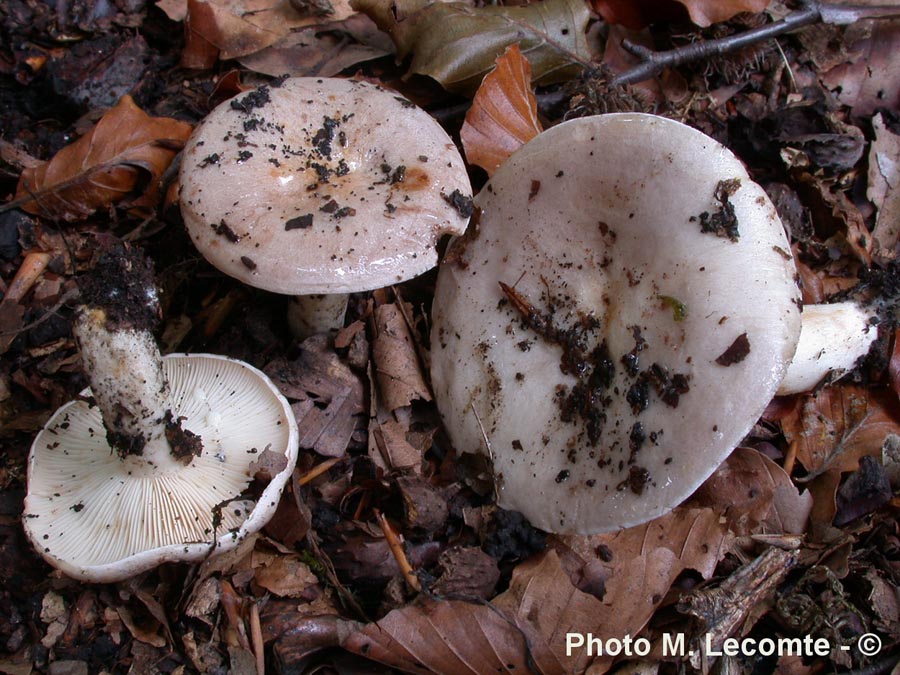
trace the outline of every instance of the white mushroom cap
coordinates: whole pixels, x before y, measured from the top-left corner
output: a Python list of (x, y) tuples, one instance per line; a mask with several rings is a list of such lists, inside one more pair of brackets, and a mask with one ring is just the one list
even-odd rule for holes
[[(110, 449), (99, 410), (80, 399), (59, 408), (36, 438), (30, 453), (24, 528), (33, 545), (49, 562), (71, 576), (93, 582), (118, 581), (167, 561), (196, 561), (231, 548), (262, 527), (274, 513), (281, 492), (295, 465), (299, 439), (296, 423), (286, 400), (264, 374), (247, 364), (221, 356), (199, 355), (170, 355), (163, 358), (164, 372), (172, 388), (169, 403), (174, 414), (183, 418), (183, 428), (202, 436), (203, 452), (186, 466), (164, 469), (133, 455), (122, 459)], [(238, 499), (253, 478), (251, 465), (267, 449), (284, 457), (284, 468), (266, 485), (256, 503)], [(221, 524), (214, 514), (220, 510)]]
[(365, 82), (333, 78), (294, 78), (238, 96), (219, 105), (196, 130), (185, 148), (181, 170), (181, 210), (191, 238), (204, 256), (221, 271), (255, 287), (290, 295), (355, 292), (382, 287), (416, 276), (437, 265), (436, 241), (445, 233), (458, 234), (465, 229), (471, 189), (462, 159), (450, 138), (433, 118), (398, 94)]
[[(793, 355), (800, 329), (799, 295), (788, 241), (772, 204), (733, 154), (708, 136), (679, 123), (647, 114), (615, 114), (568, 121), (540, 134), (510, 157), (475, 200), (483, 212), (472, 232), (454, 242), (440, 271), (433, 310), (432, 377), (437, 403), (453, 443), (459, 451), (491, 454), (499, 505), (521, 512), (537, 527), (554, 532), (596, 533), (635, 525), (665, 513), (693, 493), (748, 432), (774, 394)], [(701, 223), (726, 218), (732, 206), (738, 231), (736, 240), (701, 230)]]
[(778, 395), (788, 395), (810, 390), (832, 373), (837, 376), (854, 368), (858, 360), (867, 354), (878, 335), (874, 311), (863, 309), (857, 302), (848, 301), (829, 304), (816, 304), (803, 306), (801, 332), (795, 356), (778, 390)]

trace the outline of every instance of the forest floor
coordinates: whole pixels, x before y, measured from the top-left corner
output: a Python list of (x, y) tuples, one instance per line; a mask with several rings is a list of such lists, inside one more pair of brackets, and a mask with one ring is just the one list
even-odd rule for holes
[[(543, 0), (540, 12), (515, 16), (510, 7), (404, 1), (254, 0), (6, 0), (0, 11), (0, 196), (13, 204), (0, 214), (0, 673), (436, 673), (773, 672), (795, 675), (900, 672), (900, 351), (895, 304), (900, 290), (900, 20), (854, 17), (848, 25), (834, 25), (824, 13), (804, 27), (716, 56), (701, 47), (795, 15), (801, 10), (775, 2), (676, 0), (661, 3)], [(807, 393), (775, 398), (737, 450), (688, 502), (655, 521), (606, 535), (550, 535), (496, 506), (484, 464), (453, 450), (428, 388), (429, 317), (436, 271), (385, 290), (352, 295), (345, 328), (298, 343), (284, 325), (286, 298), (247, 287), (206, 263), (185, 232), (176, 200), (177, 152), (192, 127), (220, 102), (283, 75), (358, 76), (397, 90), (437, 119), (460, 146), (477, 193), (497, 164), (538, 130), (572, 118), (609, 112), (647, 111), (686, 122), (732, 149), (770, 196), (789, 234), (806, 304), (850, 297), (880, 310), (879, 338), (866, 358), (846, 377)], [(162, 305), (159, 341), (163, 352), (206, 352), (236, 357), (272, 373), (293, 406), (305, 442), (274, 521), (231, 553), (198, 564), (170, 563), (112, 585), (78, 582), (51, 568), (29, 545), (21, 525), (30, 443), (55, 410), (87, 386), (71, 328), (80, 280), (94, 271), (101, 254), (125, 240), (153, 259)], [(806, 638), (827, 640), (822, 654), (702, 654), (703, 640), (720, 652), (726, 639)], [(612, 644), (628, 636), (646, 639), (649, 654), (603, 654), (566, 647), (569, 635), (595, 636)], [(622, 40), (661, 52), (674, 49), (686, 58), (638, 82), (622, 80), (642, 63)], [(488, 107), (494, 124), (459, 133)], [(506, 46), (518, 40), (492, 78), (480, 84)], [(672, 636), (683, 636), (695, 654), (665, 648)], [(392, 394), (388, 373), (407, 387)], [(131, 154), (152, 144), (152, 157)]]

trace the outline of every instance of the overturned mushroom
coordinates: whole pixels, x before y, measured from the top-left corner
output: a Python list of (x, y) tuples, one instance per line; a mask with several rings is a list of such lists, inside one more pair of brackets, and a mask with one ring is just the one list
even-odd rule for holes
[[(82, 285), (86, 304), (79, 310), (74, 330), (80, 346), (91, 389), (57, 411), (34, 440), (29, 459), (24, 524), (29, 540), (48, 562), (74, 577), (98, 583), (119, 580), (168, 561), (195, 561), (232, 548), (268, 521), (295, 463), (298, 443), (297, 427), (286, 400), (262, 372), (240, 361), (213, 355), (170, 355), (161, 359), (150, 330), (159, 311), (150, 266), (132, 252), (120, 250), (101, 259), (95, 279)], [(251, 500), (242, 497), (258, 470), (268, 482)]]
[(453, 244), (439, 274), (432, 333), (432, 376), (437, 403), (457, 450), (487, 453), (492, 460), (499, 505), (522, 512), (535, 526), (555, 532), (593, 533), (634, 525), (661, 515), (682, 501), (709, 475), (747, 433), (777, 389), (793, 356), (800, 330), (800, 300), (788, 241), (772, 204), (729, 150), (699, 132), (671, 120), (641, 114), (617, 114), (570, 121), (548, 130), (521, 148), (500, 168), (475, 201), (482, 211), (478, 225)]
[(341, 324), (348, 293), (384, 287), (423, 273), (437, 264), (436, 241), (443, 235), (463, 232), (471, 211), (471, 190), (461, 157), (445, 131), (428, 114), (397, 94), (366, 82), (332, 78), (294, 78), (240, 95), (218, 106), (197, 129), (185, 149), (181, 172), (181, 208), (190, 236), (203, 255), (220, 270), (252, 286), (299, 297), (289, 305), (289, 322), (300, 337)]

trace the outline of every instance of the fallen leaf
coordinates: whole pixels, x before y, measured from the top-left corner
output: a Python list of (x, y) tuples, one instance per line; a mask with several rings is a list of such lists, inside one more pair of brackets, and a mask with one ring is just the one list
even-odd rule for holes
[(653, 23), (677, 20), (683, 17), (685, 9), (691, 20), (699, 26), (705, 27), (715, 23), (726, 21), (738, 14), (746, 12), (757, 13), (765, 9), (771, 0), (676, 0), (601, 0), (591, 0), (592, 7), (609, 23), (620, 23), (633, 30), (643, 28)]
[(477, 598), (488, 600), (493, 596), (495, 587), (501, 575), (496, 559), (484, 552), (481, 548), (470, 546), (453, 546), (442, 553), (438, 560), (436, 573), (437, 579), (430, 589), (433, 594), (446, 598), (461, 599), (470, 599)]
[(806, 468), (808, 480), (827, 472), (843, 473), (856, 470), (861, 457), (868, 455), (879, 456), (885, 439), (890, 434), (900, 434), (900, 405), (893, 393), (877, 388), (867, 389), (850, 385), (838, 385), (825, 388), (816, 393), (800, 397), (794, 414), (786, 416), (781, 422), (788, 442), (797, 443), (797, 459)]
[(461, 2), (431, 2), (427, 0), (351, 0), (351, 6), (371, 17), (381, 29), (390, 35), (396, 47), (398, 60), (412, 54), (409, 72), (431, 76), (451, 91), (471, 95), (494, 64), (495, 59), (511, 44), (518, 43), (532, 66), (536, 83), (543, 84), (562, 81), (580, 70), (591, 58), (585, 34), (590, 15), (589, 7), (581, 0), (548, 0), (521, 7), (485, 6), (476, 8)]
[[(289, 0), (190, 0), (187, 7), (186, 20), (190, 25), (189, 47), (191, 40), (201, 39), (219, 50), (219, 59), (226, 60), (247, 56), (275, 44), (293, 31), (324, 22), (322, 17), (298, 11)], [(346, 0), (333, 0), (331, 13), (327, 17), (327, 21), (338, 21), (346, 18), (353, 13)], [(175, 15), (181, 13), (170, 7), (169, 11)]]
[(253, 582), (260, 587), (280, 597), (301, 598), (309, 600), (321, 594), (318, 584), (319, 580), (306, 564), (295, 555), (271, 555), (264, 558), (261, 565), (256, 568)]
[(398, 305), (389, 302), (375, 308), (374, 313), (375, 337), (373, 343), (373, 360), (382, 403), (387, 410), (391, 411), (408, 406), (415, 400), (431, 401), (431, 396), (419, 362), (414, 343), (402, 311)]
[(531, 67), (527, 59), (523, 57), (517, 44), (513, 44), (497, 59), (495, 68), (484, 78), (475, 95), (471, 107), (467, 113), (460, 134), (467, 161), (483, 168), (490, 175), (519, 147), (542, 131), (542, 126), (538, 118), (537, 103), (531, 85)]
[(623, 627), (617, 621), (618, 608), (609, 608), (597, 598), (580, 590), (572, 584), (555, 550), (551, 549), (542, 554), (531, 558), (516, 567), (508, 590), (493, 600), (492, 605), (502, 611), (527, 638), (531, 657), (543, 673), (571, 672), (579, 673), (585, 670), (593, 658), (589, 650), (568, 650), (566, 636), (570, 633), (589, 633), (601, 639), (629, 634), (634, 635), (640, 629), (616, 631)]
[(867, 197), (874, 204), (878, 211), (873, 235), (877, 240), (880, 247), (885, 250), (893, 250), (900, 239), (900, 135), (893, 133), (884, 122), (883, 116), (880, 112), (872, 120), (875, 138), (871, 145), (868, 158), (868, 180)]
[(301, 447), (311, 449), (324, 456), (335, 457), (343, 455), (364, 411), (363, 402), (364, 396), (363, 385), (359, 378), (337, 355), (329, 345), (314, 337), (304, 341), (294, 361), (276, 360), (266, 366), (265, 371), (284, 395), (294, 401), (292, 408), (298, 423)]
[(438, 601), (421, 595), (413, 604), (392, 611), (380, 620), (363, 626), (341, 642), (344, 649), (406, 672), (428, 675), (458, 675), (462, 673), (524, 673), (535, 672), (525, 636), (504, 614), (492, 606), (455, 600)]
[(393, 50), (390, 40), (365, 15), (357, 13), (344, 20), (312, 26), (294, 31), (274, 44), (259, 51), (239, 58), (241, 65), (252, 71), (276, 77), (283, 75), (331, 77), (355, 65), (391, 54)]
[(126, 200), (133, 206), (152, 207), (158, 199), (158, 181), (193, 130), (189, 124), (172, 119), (150, 117), (137, 107), (130, 96), (124, 96), (117, 105), (106, 113), (90, 132), (60, 151), (49, 161), (36, 168), (22, 171), (15, 198), (24, 200), (21, 208), (33, 214), (70, 221), (82, 220), (99, 209)]
[[(656, 609), (662, 602), (674, 581), (687, 569), (694, 570), (705, 579), (712, 578), (717, 563), (729, 550), (733, 537), (717, 511), (707, 508), (679, 507), (669, 514), (645, 524), (617, 532), (590, 536), (568, 536), (551, 538), (551, 545), (558, 550), (565, 568), (578, 587), (601, 595), (602, 611), (592, 626), (578, 628), (583, 633), (589, 629), (598, 639), (618, 638), (626, 634), (634, 636), (645, 626)], [(596, 659), (591, 669), (601, 674), (613, 660), (611, 656)]]
[(692, 498), (691, 503), (709, 507), (723, 513), (732, 531), (739, 536), (754, 534), (803, 534), (812, 506), (812, 497), (808, 492), (800, 493), (782, 467), (761, 453), (751, 448), (739, 447), (732, 454), (698, 490)]
[(853, 117), (859, 119), (869, 118), (877, 109), (896, 110), (900, 104), (900, 70), (897, 66), (896, 56), (900, 51), (900, 24), (896, 21), (862, 21), (847, 29), (856, 37), (846, 48), (850, 56), (846, 63), (833, 68), (821, 75), (821, 80), (835, 95), (840, 103), (851, 108)]

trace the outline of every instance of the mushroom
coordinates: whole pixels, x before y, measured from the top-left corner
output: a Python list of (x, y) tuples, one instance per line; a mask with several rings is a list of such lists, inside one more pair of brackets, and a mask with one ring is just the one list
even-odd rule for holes
[[(117, 250), (101, 258), (94, 278), (81, 284), (85, 305), (79, 308), (73, 330), (80, 347), (90, 387), (78, 399), (59, 408), (35, 439), (29, 456), (24, 528), (31, 542), (49, 563), (73, 577), (97, 583), (120, 580), (168, 561), (193, 561), (231, 549), (270, 520), (297, 458), (298, 430), (287, 401), (264, 374), (248, 364), (222, 356), (173, 354), (161, 358), (151, 332), (159, 308), (150, 265), (129, 250)], [(269, 480), (252, 502), (242, 496), (257, 473)]]
[(811, 304), (803, 307), (801, 318), (801, 331), (796, 352), (784, 378), (778, 388), (778, 395), (795, 394), (810, 390), (827, 378), (835, 379), (845, 372), (853, 369), (858, 361), (867, 354), (878, 336), (877, 323), (877, 314), (874, 310), (865, 308), (852, 300), (830, 304)]
[(237, 96), (215, 108), (194, 133), (185, 148), (180, 177), (180, 201), (185, 224), (197, 248), (217, 269), (255, 287), (299, 297), (289, 304), (289, 324), (300, 337), (342, 325), (348, 294), (378, 288), (415, 277), (437, 265), (436, 241), (444, 234), (462, 234), (471, 213), (471, 189), (462, 159), (448, 135), (431, 116), (395, 92), (361, 81), (332, 78), (291, 78)]
[(465, 236), (454, 241), (439, 272), (433, 309), (432, 376), (435, 398), (453, 444), (459, 451), (485, 453), (492, 461), (498, 505), (522, 512), (534, 526), (557, 533), (596, 533), (636, 525), (663, 514), (685, 499), (712, 473), (751, 428), (781, 383), (795, 350), (800, 332), (800, 299), (790, 247), (772, 203), (733, 154), (711, 138), (678, 122), (650, 115), (624, 113), (577, 119), (552, 127), (523, 146), (504, 163), (476, 198), (481, 217)]

